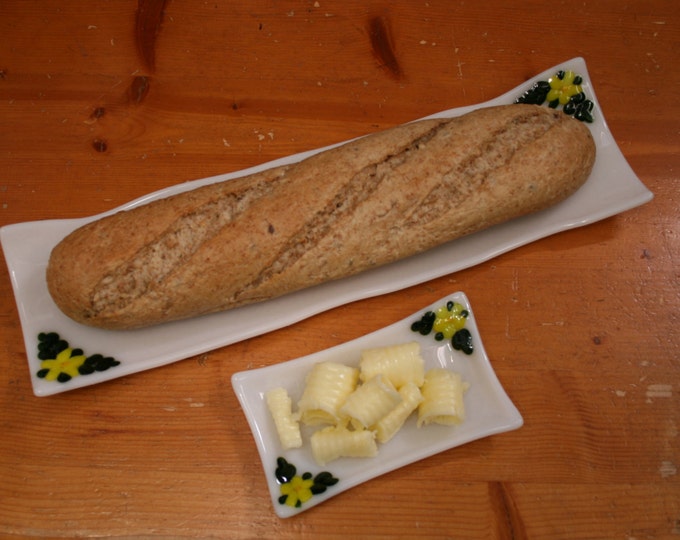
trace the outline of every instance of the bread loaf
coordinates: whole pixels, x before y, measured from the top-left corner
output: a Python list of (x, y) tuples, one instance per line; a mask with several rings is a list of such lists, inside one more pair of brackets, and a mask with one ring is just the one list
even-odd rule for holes
[(348, 276), (413, 255), (468, 234), (554, 204), (576, 191), (586, 180), (594, 163), (595, 146), (587, 126), (556, 110), (531, 105), (512, 105), (480, 109), (458, 118), (423, 120), (373, 134), (289, 165), (195, 189), (91, 222), (66, 237), (52, 250), (46, 274), (49, 291), (56, 304), (69, 317), (87, 325), (111, 329), (130, 329), (220, 311), (273, 298), (307, 287)]

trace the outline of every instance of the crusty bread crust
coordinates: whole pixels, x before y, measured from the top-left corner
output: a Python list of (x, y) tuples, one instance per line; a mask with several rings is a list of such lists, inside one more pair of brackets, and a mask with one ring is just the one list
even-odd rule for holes
[(368, 136), (311, 157), (299, 163), (200, 188), (106, 217), (76, 230), (53, 249), (45, 276), (51, 296), (65, 314), (83, 324), (112, 329), (136, 328), (233, 308), (354, 274), (410, 256), (487, 227), (551, 206), (576, 191), (587, 180), (595, 159), (595, 144), (587, 127), (559, 111), (531, 105), (512, 105), (480, 109), (458, 118), (419, 121)]

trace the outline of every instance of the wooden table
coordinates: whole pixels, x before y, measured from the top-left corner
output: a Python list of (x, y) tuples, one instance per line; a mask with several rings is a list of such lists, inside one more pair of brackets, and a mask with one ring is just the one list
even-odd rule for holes
[[(405, 290), (339, 307), (288, 327), (158, 369), (50, 397), (33, 396), (16, 305), (5, 265), (1, 269), (0, 356), (0, 536), (10, 538), (67, 536), (276, 538), (386, 537), (457, 538), (677, 538), (680, 533), (680, 339), (677, 334), (680, 311), (680, 188), (679, 101), (680, 11), (675, 0), (576, 2), (314, 1), (107, 2), (3, 1), (0, 27), (0, 224), (96, 214), (161, 188), (246, 167), (386, 128), (448, 108), (479, 103), (498, 95), (551, 66), (576, 56), (585, 57), (606, 119), (625, 157), (655, 197), (650, 203), (586, 227), (548, 237), (474, 267)], [(342, 343), (397, 321), (455, 290), (465, 291), (473, 304), (488, 353), (499, 378), (526, 421), (521, 429), (467, 444), (377, 478), (290, 519), (280, 520), (273, 512), (253, 438), (229, 382), (233, 372), (279, 363)]]

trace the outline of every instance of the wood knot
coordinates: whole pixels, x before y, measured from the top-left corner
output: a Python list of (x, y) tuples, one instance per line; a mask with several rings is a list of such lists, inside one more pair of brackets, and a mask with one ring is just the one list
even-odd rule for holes
[(390, 74), (397, 79), (402, 79), (403, 73), (395, 54), (392, 37), (387, 20), (381, 16), (377, 16), (370, 19), (368, 23), (368, 29), (371, 46), (374, 54), (383, 66), (387, 68)]
[(130, 102), (137, 105), (142, 103), (148, 94), (150, 85), (150, 81), (148, 77), (139, 75), (134, 77), (129, 88), (129, 98)]
[(108, 147), (106, 140), (99, 138), (95, 138), (92, 142), (92, 147), (93, 147), (95, 151), (102, 153), (107, 151)]
[(135, 18), (135, 40), (139, 54), (146, 68), (152, 73), (155, 69), (155, 51), (156, 39), (161, 27), (165, 6), (167, 0), (138, 0), (138, 7)]

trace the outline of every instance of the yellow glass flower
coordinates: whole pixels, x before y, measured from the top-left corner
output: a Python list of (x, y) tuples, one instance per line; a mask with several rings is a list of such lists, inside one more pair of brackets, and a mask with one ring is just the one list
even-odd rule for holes
[(456, 302), (454, 302), (449, 305), (438, 308), (435, 312), (435, 320), (433, 324), (433, 330), (437, 333), (442, 335), (444, 339), (451, 339), (456, 332), (465, 326), (466, 322), (466, 314), (463, 313), (464, 309), (462, 305)]
[(556, 100), (562, 105), (567, 104), (572, 97), (582, 92), (582, 87), (574, 82), (577, 76), (574, 72), (569, 70), (564, 72), (563, 78), (556, 76), (548, 78), (550, 89), (546, 97), (548, 102), (552, 102)]
[(71, 356), (73, 348), (66, 348), (57, 354), (56, 358), (41, 361), (41, 370), (48, 370), (44, 378), (47, 380), (52, 381), (57, 379), (62, 372), (71, 377), (75, 377), (79, 375), (78, 368), (86, 361), (86, 355), (81, 355)]
[(311, 489), (314, 484), (314, 482), (312, 478), (303, 479), (302, 477), (296, 475), (288, 482), (280, 486), (280, 490), (281, 494), (286, 496), (285, 502), (288, 506), (297, 507), (311, 499), (313, 495)]

